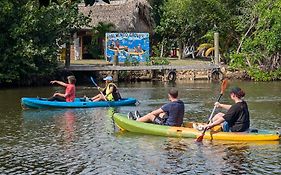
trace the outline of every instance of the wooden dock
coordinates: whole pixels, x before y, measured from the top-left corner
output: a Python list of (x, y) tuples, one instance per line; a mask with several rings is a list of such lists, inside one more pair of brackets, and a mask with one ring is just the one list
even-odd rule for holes
[[(112, 71), (111, 75), (114, 75), (114, 79), (117, 80), (119, 79), (118, 74), (119, 71), (147, 71), (151, 72), (152, 75), (151, 75), (147, 77), (152, 77), (161, 76), (162, 81), (174, 81), (177, 77), (181, 77), (181, 79), (188, 79), (192, 80), (199, 79), (214, 79), (214, 75), (218, 75), (219, 77), (218, 71), (220, 71), (220, 67), (218, 65), (210, 64), (194, 64), (181, 66), (177, 65), (156, 65), (148, 66), (144, 65), (132, 66), (128, 66), (116, 65), (118, 66), (110, 65), (84, 65), (72, 64), (66, 70), (74, 73), (77, 72), (93, 72)], [(188, 72), (184, 74), (183, 76), (181, 72)], [(148, 79), (150, 78), (144, 77), (144, 79)]]
[(142, 65), (136, 66), (123, 66), (117, 65), (119, 66), (105, 65), (72, 65), (68, 68), (65, 68), (69, 71), (74, 71), (72, 72), (79, 71), (132, 71), (151, 70), (177, 70), (175, 71), (180, 70), (208, 70), (219, 69), (219, 67), (218, 65), (210, 64), (203, 64), (197, 65), (199, 64), (195, 64), (193, 65), (178, 66), (174, 65), (158, 65), (146, 66)]

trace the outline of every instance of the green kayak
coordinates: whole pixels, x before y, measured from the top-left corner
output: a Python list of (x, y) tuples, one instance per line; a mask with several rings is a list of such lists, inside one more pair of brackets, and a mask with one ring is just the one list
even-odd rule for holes
[[(202, 131), (198, 131), (197, 129), (194, 129), (192, 123), (185, 124), (185, 127), (178, 127), (159, 125), (148, 123), (139, 122), (134, 120), (128, 119), (126, 115), (118, 113), (115, 113), (113, 117), (116, 124), (121, 130), (126, 130), (132, 132), (146, 134), (163, 136), (174, 137), (197, 138), (202, 134)], [(268, 130), (256, 130), (253, 132), (230, 132), (214, 131), (212, 130), (205, 133), (204, 139), (215, 140), (220, 140), (243, 141), (269, 141), (280, 140), (280, 132), (276, 131)]]

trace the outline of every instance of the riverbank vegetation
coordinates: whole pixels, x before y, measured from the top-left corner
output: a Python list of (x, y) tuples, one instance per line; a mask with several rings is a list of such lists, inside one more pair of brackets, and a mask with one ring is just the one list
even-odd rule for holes
[[(269, 0), (237, 0), (233, 1), (219, 0), (149, 0), (152, 7), (152, 11), (155, 22), (155, 33), (151, 40), (153, 51), (156, 57), (167, 55), (172, 47), (178, 47), (182, 56), (184, 46), (193, 46), (197, 47), (201, 44), (206, 43), (213, 43), (213, 32), (219, 32), (220, 38), (220, 46), (221, 60), (234, 69), (242, 70), (246, 70), (251, 79), (258, 81), (281, 80), (281, 33), (281, 15), (280, 11), (281, 7), (281, 1)], [(84, 16), (78, 12), (78, 1), (58, 0), (57, 3), (51, 3), (47, 6), (40, 6), (38, 1), (30, 0), (0, 0), (0, 24), (1, 28), (0, 47), (0, 84), (32, 84), (40, 79), (45, 80), (54, 75), (57, 69), (57, 59), (61, 45), (65, 43), (68, 45), (72, 42), (70, 39), (73, 33), (82, 26), (86, 26), (89, 22), (89, 18)], [(153, 60), (158, 63), (162, 61)]]
[(0, 43), (0, 85), (3, 84), (7, 85), (12, 84), (14, 85), (19, 84), (35, 84), (46, 79), (44, 78), (52, 78), (57, 70), (58, 63), (57, 61), (59, 49), (63, 43), (71, 43), (70, 38), (71, 34), (79, 27), (88, 23), (88, 18), (78, 13), (78, 7), (76, 3), (69, 4), (66, 0), (58, 1), (60, 3), (51, 3), (48, 7), (40, 6), (39, 1), (29, 0), (0, 0), (0, 26), (1, 30)]
[[(237, 0), (233, 1), (219, 0), (204, 0), (200, 1), (190, 0), (167, 0), (159, 1), (153, 0), (152, 5), (154, 8), (154, 16), (156, 23), (156, 34), (158, 41), (167, 47), (171, 46), (171, 43), (178, 46), (180, 53), (183, 53), (184, 46), (198, 46), (203, 43), (213, 43), (213, 32), (219, 32), (220, 38), (220, 45), (221, 59), (232, 68), (240, 70), (246, 70), (251, 79), (258, 81), (281, 80), (281, 36), (279, 31), (281, 30), (281, 2), (273, 0), (261, 0), (257, 1), (249, 0)], [(158, 47), (158, 52), (161, 47)]]

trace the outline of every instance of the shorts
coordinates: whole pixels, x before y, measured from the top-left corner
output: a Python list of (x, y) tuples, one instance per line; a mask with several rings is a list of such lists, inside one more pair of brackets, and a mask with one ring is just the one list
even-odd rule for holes
[[(226, 122), (223, 122), (223, 126), (222, 126), (223, 128), (223, 132), (248, 132), (251, 130), (249, 128), (242, 131), (231, 131), (230, 127), (229, 126), (228, 122), (224, 121)], [(259, 131), (255, 129), (254, 128), (252, 132), (257, 132)]]
[(228, 122), (224, 121), (223, 124), (222, 129), (223, 127), (223, 132), (231, 132), (230, 129)]
[(155, 118), (153, 122), (154, 124), (163, 125), (167, 125), (166, 122), (168, 118), (168, 116), (166, 113), (162, 118), (158, 116), (156, 117)]

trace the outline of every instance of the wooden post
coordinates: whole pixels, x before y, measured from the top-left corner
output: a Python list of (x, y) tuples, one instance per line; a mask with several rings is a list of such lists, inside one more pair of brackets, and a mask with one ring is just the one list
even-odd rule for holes
[(214, 34), (214, 55), (215, 57), (214, 62), (216, 65), (219, 64), (219, 34), (220, 33), (216, 32)]
[[(181, 60), (182, 58), (183, 49), (183, 45), (181, 41), (178, 41), (178, 46), (179, 50), (178, 54), (179, 52), (178, 57), (178, 59)], [(176, 51), (176, 53), (177, 53), (177, 52)]]
[(118, 82), (119, 78), (119, 71), (117, 69), (116, 71), (112, 71), (113, 79), (113, 81)]
[(115, 54), (114, 55), (113, 66), (117, 66), (119, 64), (118, 59), (118, 55), (119, 49), (114, 52)]
[(161, 49), (160, 56), (162, 59), (164, 52), (164, 46), (165, 38), (164, 38), (161, 43)]
[(66, 55), (65, 60), (65, 68), (69, 68), (70, 66), (70, 49), (71, 51), (70, 47), (70, 43), (68, 42), (66, 42), (66, 53), (65, 57)]

